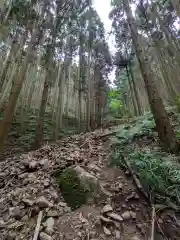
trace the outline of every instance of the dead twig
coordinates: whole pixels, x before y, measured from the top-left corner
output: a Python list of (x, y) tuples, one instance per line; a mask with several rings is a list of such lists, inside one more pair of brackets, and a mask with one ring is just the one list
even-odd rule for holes
[(168, 239), (164, 233), (159, 223), (158, 224), (158, 220), (157, 223), (159, 230), (164, 238), (165, 240), (169, 240)]
[(148, 199), (149, 199), (148, 196), (148, 195), (143, 188), (135, 172), (131, 167), (129, 163), (124, 156), (123, 159), (127, 167), (130, 172), (137, 187), (142, 194)]
[(153, 204), (152, 209), (152, 217), (151, 230), (151, 236), (150, 240), (154, 240), (154, 236), (155, 222), (156, 212), (155, 211), (155, 207)]
[(43, 215), (43, 211), (40, 211), (38, 215), (37, 223), (36, 226), (34, 234), (33, 240), (37, 240), (38, 238), (39, 233), (40, 229), (40, 227)]

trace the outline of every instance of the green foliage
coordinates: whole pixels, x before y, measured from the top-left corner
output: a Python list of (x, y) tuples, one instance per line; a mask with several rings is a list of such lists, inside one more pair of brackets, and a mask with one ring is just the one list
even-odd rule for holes
[(125, 126), (124, 129), (122, 129), (117, 133), (117, 137), (120, 141), (121, 144), (126, 144), (132, 141), (135, 137), (150, 136), (152, 134), (152, 130), (154, 130), (155, 126), (154, 120), (153, 119), (149, 117), (150, 118), (139, 118), (139, 119), (134, 126), (130, 125)]
[[(18, 151), (18, 147), (20, 151), (29, 150), (31, 149), (32, 145), (34, 142), (36, 130), (37, 116), (38, 112), (30, 109), (27, 116), (24, 125), (26, 126), (25, 127), (22, 131), (22, 117), (20, 111), (17, 111), (17, 112), (13, 119), (12, 125), (9, 132), (7, 142), (6, 140), (5, 146), (5, 150), (9, 148), (15, 149), (15, 151)], [(63, 126), (61, 130), (59, 131), (59, 135), (58, 137), (59, 139), (63, 137), (63, 136), (67, 136), (72, 134), (77, 133), (78, 128), (78, 124), (77, 120), (73, 117), (67, 116), (63, 116)], [(53, 127), (54, 129), (52, 118), (52, 114), (51, 112), (47, 112), (45, 113), (44, 122), (43, 139), (45, 142), (48, 141), (52, 141), (53, 135)], [(0, 116), (0, 121), (3, 117), (3, 114), (1, 111)]]
[(180, 166), (176, 163), (173, 162), (173, 157), (165, 155), (165, 154), (154, 151), (148, 152), (150, 151), (144, 151), (137, 151), (130, 153), (126, 154), (121, 152), (117, 152), (112, 155), (112, 164), (124, 167), (124, 163), (123, 158), (126, 157), (126, 160), (130, 163), (131, 167), (135, 170), (138, 175), (141, 182), (145, 190), (153, 196), (156, 197), (156, 200), (168, 199), (176, 204), (180, 204)]
[(119, 90), (117, 89), (111, 89), (108, 93), (108, 98), (109, 114), (113, 117), (118, 118), (123, 116), (124, 112), (124, 108), (121, 98), (121, 94)]
[[(137, 136), (143, 141), (144, 138), (141, 139), (141, 137), (153, 135), (155, 128), (155, 123), (151, 113), (146, 113), (145, 115), (137, 118), (129, 124), (122, 127), (119, 131), (116, 138), (112, 144), (111, 165), (115, 165), (119, 167), (127, 167), (124, 159), (129, 162), (130, 166), (134, 169), (138, 176), (140, 181), (144, 188), (150, 195), (155, 197), (156, 201), (160, 202), (166, 200), (167, 202), (171, 201), (180, 206), (180, 170), (179, 159), (173, 156), (163, 152), (159, 152), (150, 146), (149, 145), (149, 149), (145, 148), (141, 148), (141, 144), (138, 149), (134, 148), (133, 141), (135, 141)], [(179, 130), (178, 115), (171, 106), (166, 109), (168, 113), (171, 118), (171, 121), (175, 121), (174, 125), (178, 127), (175, 128), (176, 134), (180, 138)]]
[(174, 104), (176, 107), (178, 112), (180, 113), (180, 97), (176, 97), (174, 100)]
[(87, 200), (88, 190), (83, 187), (79, 179), (75, 170), (71, 169), (72, 168), (67, 168), (61, 173), (57, 173), (56, 176), (57, 181), (61, 190), (61, 192), (65, 200), (68, 204), (73, 210), (78, 208), (85, 204)]

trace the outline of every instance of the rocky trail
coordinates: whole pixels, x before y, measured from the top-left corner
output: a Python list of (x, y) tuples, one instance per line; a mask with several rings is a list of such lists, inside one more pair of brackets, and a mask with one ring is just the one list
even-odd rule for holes
[[(70, 137), (63, 140), (55, 144), (45, 145), (36, 151), (27, 153), (20, 156), (15, 156), (0, 162), (0, 239), (5, 240), (18, 240), (22, 239), (26, 240), (51, 240), (55, 239), (60, 240), (78, 240), (82, 239), (86, 240), (111, 239), (134, 240), (149, 239), (154, 240), (151, 238), (152, 224), (152, 211), (151, 207), (137, 189), (128, 171), (124, 172), (117, 168), (113, 167), (109, 167), (110, 144), (110, 140), (115, 130), (113, 128), (106, 131), (97, 131)], [(57, 174), (61, 174), (67, 168), (76, 172), (80, 181), (91, 189), (93, 193), (86, 198), (86, 202), (77, 208), (72, 209), (66, 201), (57, 180)], [(161, 235), (164, 236), (164, 229), (160, 225), (166, 226), (162, 216), (157, 221)], [(157, 239), (177, 239), (162, 237), (159, 235)], [(71, 195), (71, 202), (74, 203), (75, 199)], [(167, 221), (172, 227), (172, 220)]]

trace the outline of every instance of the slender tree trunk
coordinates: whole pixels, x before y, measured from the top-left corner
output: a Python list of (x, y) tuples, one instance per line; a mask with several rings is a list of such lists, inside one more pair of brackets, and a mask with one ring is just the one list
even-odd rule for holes
[(138, 116), (139, 115), (141, 115), (142, 114), (141, 109), (141, 104), (140, 104), (138, 92), (136, 86), (133, 72), (132, 67), (131, 61), (129, 64), (129, 70), (131, 78), (134, 91), (136, 101), (137, 105)]
[(41, 101), (39, 113), (37, 124), (36, 131), (35, 142), (34, 140), (33, 148), (37, 149), (38, 148), (40, 147), (43, 137), (44, 120), (45, 113), (48, 97), (49, 81), (50, 77), (49, 70), (49, 69), (46, 70), (46, 74), (43, 89)]
[(128, 67), (129, 66), (126, 66), (126, 70), (128, 82), (130, 89), (130, 93), (133, 105), (134, 111), (134, 115), (137, 116), (138, 116), (138, 111), (136, 103), (134, 96), (133, 87), (131, 81), (129, 72)]
[(161, 98), (156, 87), (154, 82), (155, 78), (155, 76), (153, 72), (150, 68), (150, 59), (148, 55), (143, 52), (139, 43), (139, 36), (134, 18), (133, 17), (131, 9), (129, 4), (129, 0), (123, 0), (124, 8), (126, 13), (129, 26), (129, 27), (131, 31), (132, 38), (136, 53), (139, 63), (141, 71), (143, 77), (147, 92), (150, 106), (155, 119), (156, 127), (161, 142), (165, 150), (170, 150), (170, 151), (175, 153), (180, 150), (176, 140), (174, 132), (169, 119)]
[(91, 122), (91, 81), (90, 83), (91, 79), (91, 50), (89, 51), (88, 60), (88, 68), (87, 72), (88, 70), (87, 83), (87, 120), (86, 118), (87, 124), (86, 122), (87, 126), (86, 129), (88, 130), (86, 131), (91, 131), (90, 120)]
[(63, 93), (64, 93), (65, 75), (64, 70), (64, 66), (62, 66), (60, 73), (58, 77), (59, 78), (58, 85), (59, 90), (58, 97), (57, 111), (56, 120), (56, 125), (55, 138), (57, 141), (59, 134), (60, 129), (62, 126), (63, 109), (64, 103), (64, 97)]

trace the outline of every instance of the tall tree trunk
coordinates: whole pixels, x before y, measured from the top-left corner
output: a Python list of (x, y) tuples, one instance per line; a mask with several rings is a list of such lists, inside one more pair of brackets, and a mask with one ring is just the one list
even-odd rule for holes
[(180, 17), (180, 1), (178, 0), (171, 0), (171, 2), (178, 16)]
[(36, 133), (35, 140), (33, 145), (33, 149), (34, 148), (36, 149), (40, 147), (43, 137), (44, 120), (45, 113), (48, 97), (49, 82), (50, 76), (49, 72), (50, 73), (49, 69), (47, 69), (44, 83), (42, 95), (40, 107), (39, 114), (37, 122)]
[(88, 71), (87, 82), (87, 112), (86, 127), (87, 131), (91, 131), (90, 120), (91, 122), (91, 81), (90, 83), (91, 79), (91, 51), (90, 49), (88, 56), (88, 66), (87, 73)]
[(18, 76), (15, 77), (12, 87), (10, 96), (9, 101), (7, 105), (5, 110), (3, 119), (0, 125), (0, 151), (4, 150), (3, 149), (5, 139), (7, 138), (9, 129), (11, 126), (14, 113), (14, 112), (18, 98), (20, 92), (24, 81), (25, 79), (27, 68), (33, 51), (33, 47), (36, 39), (37, 31), (35, 28), (32, 34), (31, 39), (28, 45), (28, 50), (27, 48), (26, 56), (24, 60), (23, 66), (21, 66)]
[(150, 68), (150, 61), (151, 59), (149, 57), (141, 47), (139, 43), (139, 36), (134, 18), (133, 17), (131, 9), (129, 4), (129, 0), (123, 0), (123, 3), (124, 7), (127, 17), (128, 24), (131, 31), (132, 38), (136, 53), (139, 63), (141, 71), (143, 77), (147, 92), (150, 106), (155, 120), (156, 126), (160, 140), (163, 146), (166, 151), (168, 150), (174, 153), (175, 153), (180, 150), (176, 140), (174, 132), (169, 119), (161, 98), (156, 87), (154, 82), (155, 78), (155, 76), (153, 72)]
[(64, 103), (64, 93), (63, 95), (64, 91), (65, 79), (65, 74), (64, 69), (65, 71), (64, 63), (58, 75), (58, 90), (59, 88), (58, 99), (57, 109), (56, 120), (56, 130), (54, 136), (55, 134), (55, 138), (57, 141), (59, 134), (60, 129), (62, 126), (63, 109)]
[(137, 116), (138, 116), (138, 111), (135, 99), (134, 95), (133, 88), (131, 81), (129, 72), (128, 67), (129, 66), (126, 66), (126, 70), (128, 82), (130, 89), (130, 93), (133, 105), (134, 111), (134, 115)]
[(132, 64), (130, 60), (129, 66), (129, 70), (131, 78), (134, 91), (136, 101), (137, 105), (138, 116), (139, 115), (141, 115), (142, 114), (140, 100), (139, 102), (139, 97), (135, 82), (134, 76), (132, 68)]

